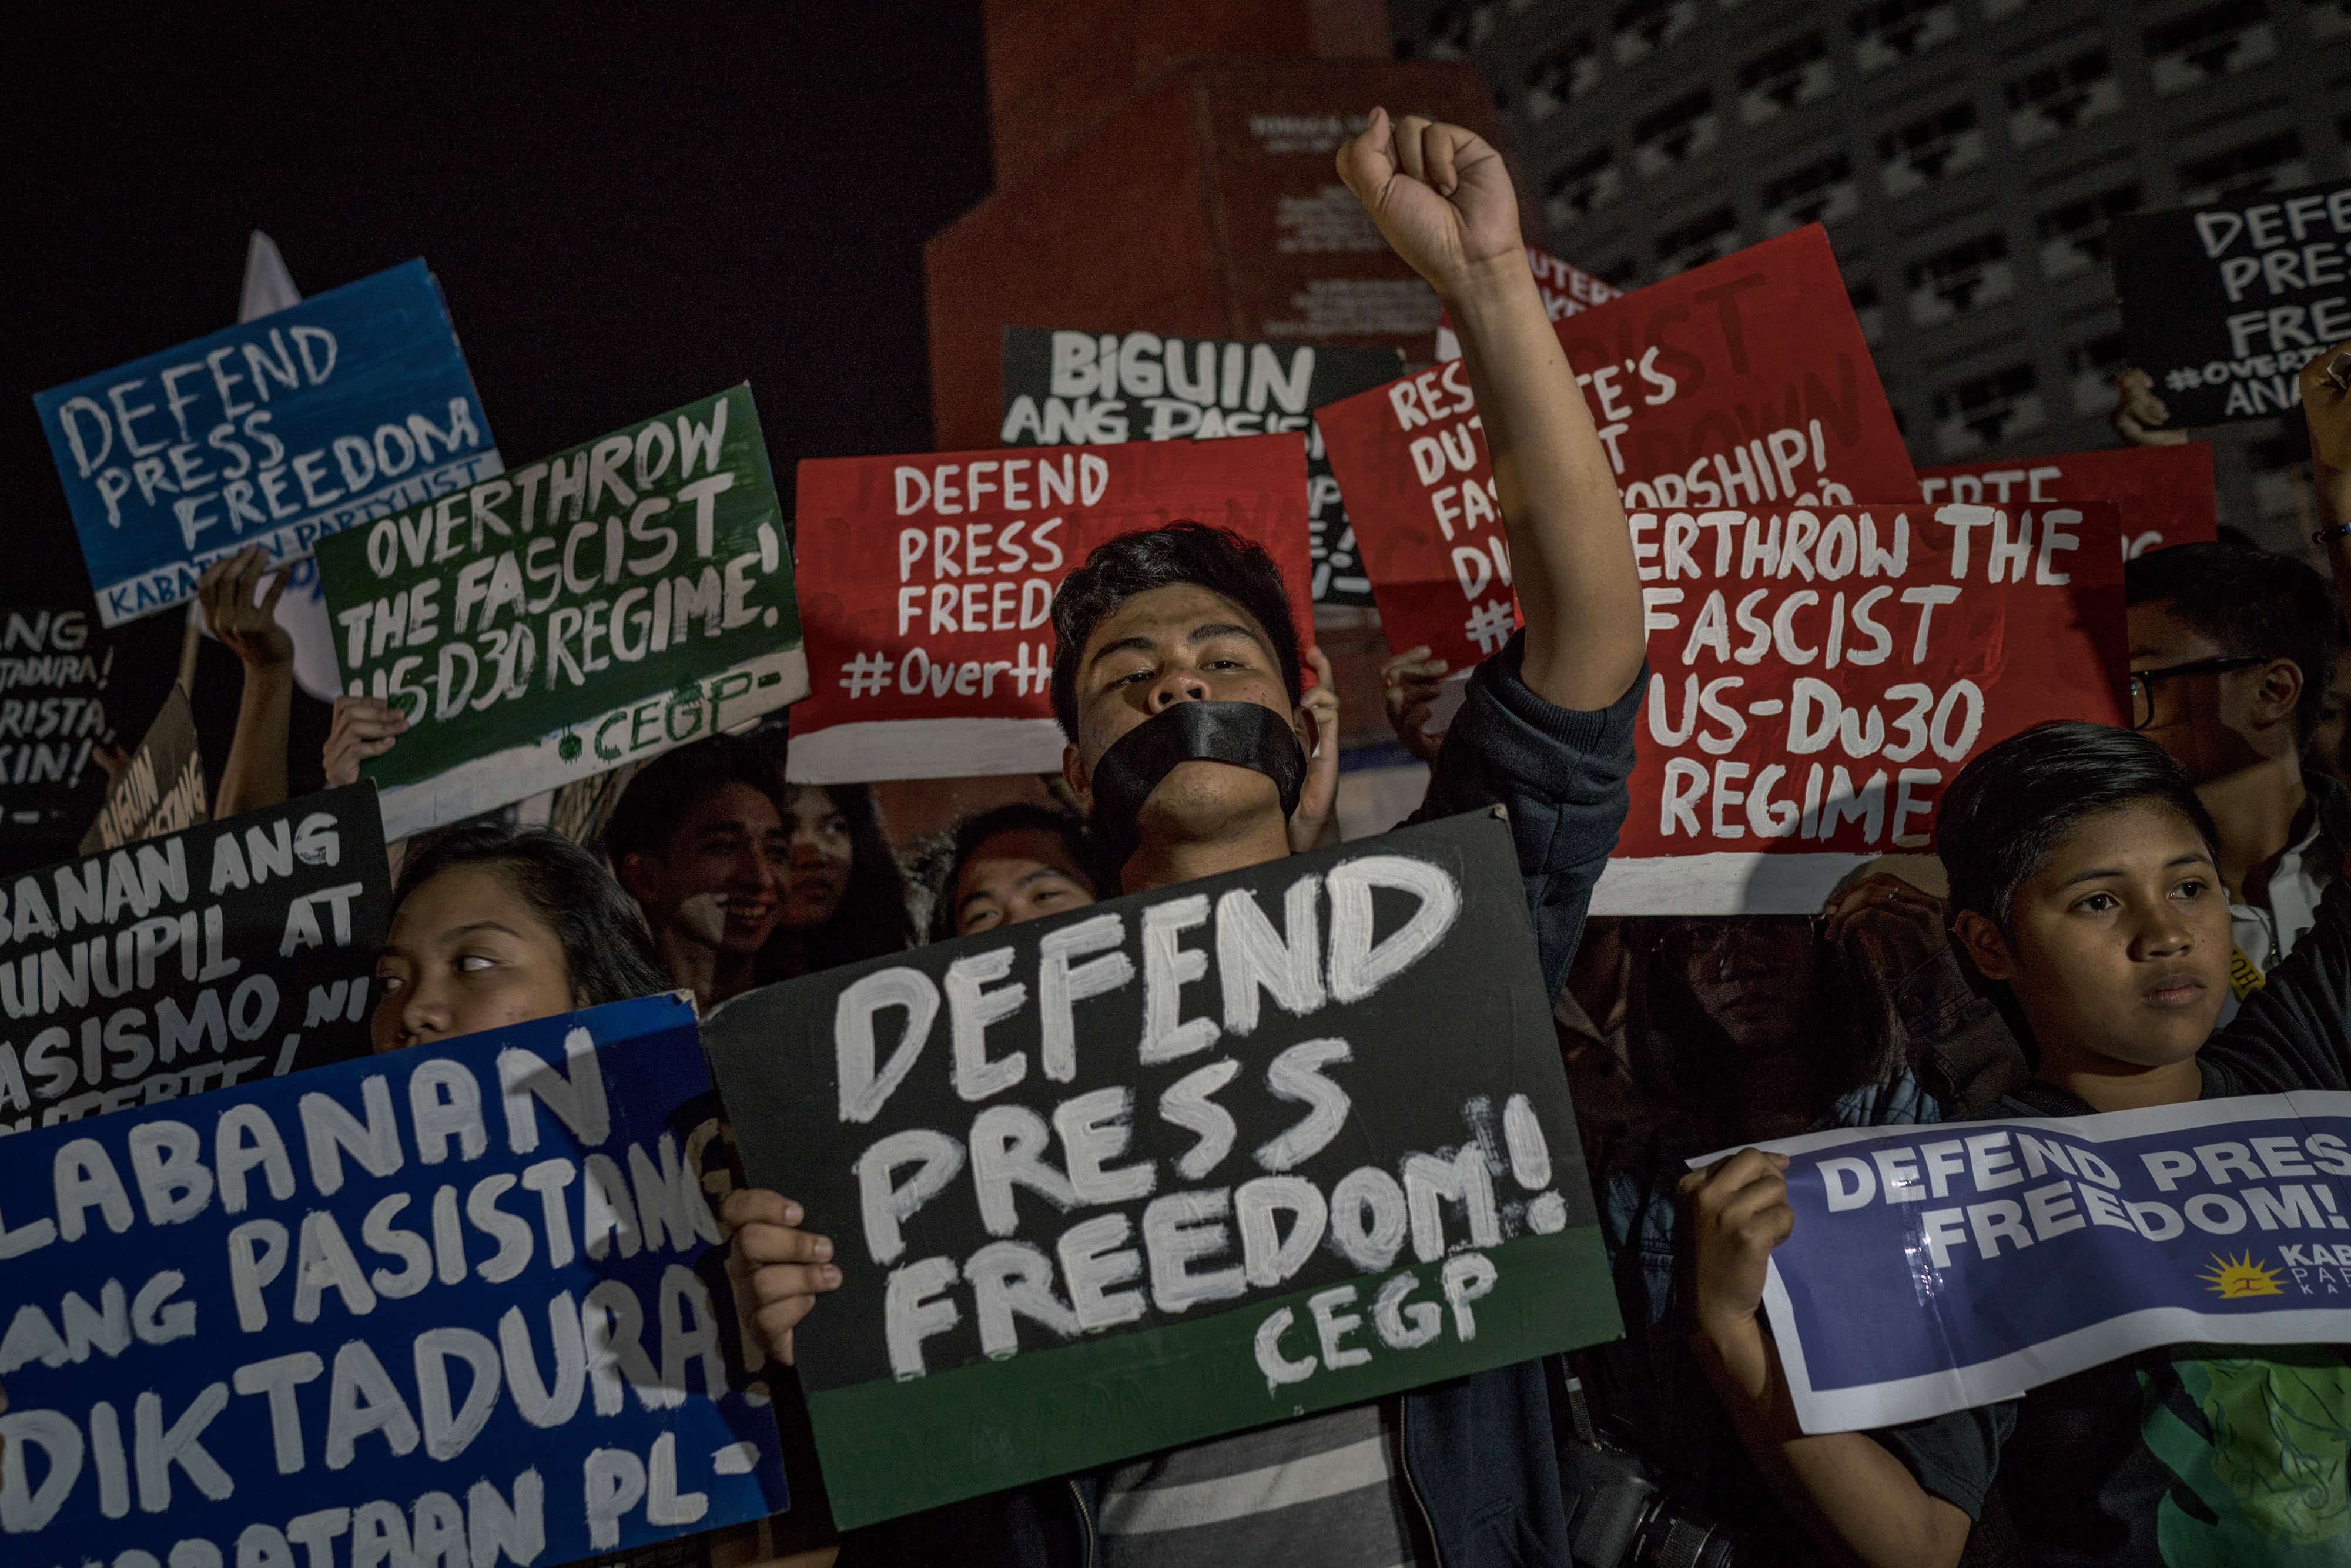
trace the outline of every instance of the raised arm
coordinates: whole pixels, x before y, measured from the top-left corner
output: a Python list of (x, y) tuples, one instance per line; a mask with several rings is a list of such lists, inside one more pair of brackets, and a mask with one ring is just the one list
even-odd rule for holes
[(1500, 154), (1472, 131), (1412, 116), (1396, 122), (1374, 108), (1366, 129), (1339, 152), (1338, 169), (1395, 250), (1426, 279), (1447, 305), (1458, 332), (1491, 457), (1526, 634), (1521, 678), (1534, 694), (1556, 706), (1584, 711), (1609, 706), (1625, 693), (1645, 657), (1642, 601), (1629, 534), (1612, 471), (1578, 384), (1550, 323), (1525, 257), (1514, 192)]
[(282, 803), (287, 797), (287, 738), (294, 680), (292, 638), (273, 618), (288, 577), (282, 571), (259, 603), (254, 594), (267, 564), (259, 547), (249, 547), (210, 566), (200, 580), (199, 596), (208, 626), (243, 664), (243, 685), (237, 722), (212, 813), (218, 820)]

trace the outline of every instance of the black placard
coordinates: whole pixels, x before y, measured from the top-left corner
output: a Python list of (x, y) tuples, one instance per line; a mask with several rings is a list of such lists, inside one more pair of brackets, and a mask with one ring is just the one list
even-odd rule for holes
[(77, 847), (89, 855), (174, 831), (208, 820), (209, 805), (193, 711), (185, 693), (176, 683), (168, 688), (162, 705), (120, 776), (110, 782), (99, 810)]
[(389, 920), (389, 874), (374, 786), (364, 782), (22, 874), (0, 885), (0, 1133), (76, 1119), (366, 1054), (370, 974)]
[(751, 1180), (802, 1202), (809, 1228), (832, 1238), (843, 1280), (797, 1331), (796, 1346), (836, 1519), (850, 1524), (1587, 1343), (1618, 1325), (1509, 831), (1482, 811), (805, 977), (738, 998), (705, 1022), (704, 1038)]
[(2150, 374), (2176, 428), (2294, 413), (2299, 402), (2296, 377), (2303, 365), (2328, 346), (2351, 338), (2351, 182), (2337, 182), (2116, 219), (2110, 241), (2130, 363)]
[(99, 810), (108, 781), (93, 750), (114, 740), (115, 727), (108, 717), (105, 698), (116, 651), (95, 629), (95, 616), (76, 608), (0, 606), (0, 822), (13, 837), (69, 836), (70, 828), (87, 823)]
[(1370, 607), (1372, 589), (1311, 413), (1317, 408), (1393, 380), (1402, 371), (1401, 351), (1390, 349), (1163, 337), (1151, 332), (1107, 333), (1010, 327), (1004, 335), (1002, 442), (1008, 445), (1106, 444), (1135, 440), (1224, 437), (1298, 431), (1306, 433), (1312, 601), (1316, 603)]

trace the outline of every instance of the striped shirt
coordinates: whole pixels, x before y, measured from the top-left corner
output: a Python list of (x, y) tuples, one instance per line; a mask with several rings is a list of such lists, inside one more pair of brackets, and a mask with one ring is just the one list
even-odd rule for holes
[(1119, 1465), (1104, 1475), (1099, 1521), (1102, 1568), (1174, 1568), (1199, 1564), (1242, 1568), (1256, 1564), (1328, 1564), (1334, 1568), (1418, 1568), (1425, 1560), (1416, 1545), (1415, 1506), (1396, 1471), (1396, 1404), (1384, 1400), (1262, 1427)]

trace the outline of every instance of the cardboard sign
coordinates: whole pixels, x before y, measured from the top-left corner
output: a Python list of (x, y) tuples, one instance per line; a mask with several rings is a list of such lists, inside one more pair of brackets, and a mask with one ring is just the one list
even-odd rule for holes
[(389, 920), (390, 878), (371, 787), (360, 783), (24, 874), (0, 888), (0, 1133), (24, 1132), (365, 1054), (369, 978)]
[(2351, 182), (2337, 181), (2213, 204), (2119, 217), (2113, 224), (2111, 246), (2126, 342), (2132, 363), (2149, 373), (2177, 427), (2290, 414), (2299, 408), (2298, 371), (2324, 349), (2351, 338)]
[(695, 1166), (718, 1128), (687, 1002), (662, 996), (565, 1015), (120, 1116), (0, 1142), (0, 1292), (11, 1314), (0, 1357), (9, 1397), (0, 1517), (13, 1563), (558, 1563), (768, 1515), (787, 1504), (776, 1426), (762, 1389), (734, 1387), (720, 1339), (726, 1302), (719, 1231)]
[(1895, 502), (1810, 508), (1631, 515), (1636, 560), (1645, 588), (1650, 674), (1630, 813), (1593, 900), (1594, 914), (1813, 915), (1845, 873), (1884, 854), (1925, 852), (1942, 790), (1975, 753), (2043, 719), (2126, 722), (2121, 562), (2112, 503), (2013, 508)]
[(111, 744), (115, 734), (103, 701), (115, 655), (114, 647), (90, 634), (88, 613), (78, 610), (0, 606), (0, 821), (12, 835), (30, 836), (88, 821), (102, 804), (106, 775), (91, 756), (95, 746)]
[[(1910, 497), (1917, 483), (1823, 231), (1814, 224), (1554, 323), (1581, 382), (1627, 508), (1705, 511), (1844, 503), (1865, 497)], [(1332, 405), (1318, 414), (1392, 647), (1425, 644), (1458, 672), (1499, 649), (1518, 621), (1510, 566), (1485, 440), (1466, 368), (1457, 361)]]
[[(1620, 298), (1625, 292), (1538, 246), (1529, 245), (1524, 248), (1549, 318), (1554, 322), (1594, 306)], [(1462, 350), (1448, 312), (1441, 311), (1436, 340), (1436, 358), (1441, 361), (1460, 359)]]
[(1949, 501), (2011, 507), (2068, 502), (2107, 501), (2116, 504), (2120, 517), (2120, 545), (2125, 560), (2173, 545), (2214, 541), (2218, 536), (2217, 496), (2212, 448), (2209, 444), (2189, 443), (2165, 446), (2130, 446), (1998, 462), (1943, 465), (1918, 471), (1919, 483), (1929, 503)]
[(1105, 444), (1134, 440), (1205, 439), (1296, 431), (1305, 434), (1312, 600), (1317, 603), (1370, 605), (1371, 592), (1311, 411), (1394, 379), (1403, 367), (1398, 350), (1176, 338), (1139, 331), (1124, 335), (1013, 328), (1005, 334), (1003, 443), (1008, 446), (1068, 444)]
[(1761, 1145), (1792, 1156), (1785, 1176), (1797, 1223), (1772, 1256), (1764, 1298), (1801, 1424), (1808, 1433), (1881, 1427), (1993, 1403), (2100, 1364), (2168, 1344), (2351, 1344), (2351, 1093), (2304, 1092), (2076, 1117), (1823, 1133)]
[(345, 687), (402, 706), (413, 725), (388, 753), (362, 763), (362, 774), (382, 785), (387, 835), (396, 839), (673, 748), (792, 702), (807, 691), (790, 557), (756, 407), (745, 384), (322, 544), (320, 560)]
[(1495, 814), (1475, 813), (769, 987), (722, 1007), (705, 1030), (713, 1065), (752, 1181), (792, 1196), (835, 1246), (843, 1281), (796, 1332), (796, 1354), (835, 1518), (845, 1527), (1603, 1340), (1620, 1332), (1509, 834)]
[(798, 544), (812, 693), (791, 710), (788, 778), (815, 783), (1059, 771), (1065, 741), (1049, 700), (1053, 639), (1050, 612), (1055, 589), (1098, 546), (1121, 534), (1186, 519), (1229, 528), (1265, 546), (1282, 570), (1301, 646), (1312, 640), (1303, 436), (1290, 434), (1222, 439), (803, 461), (798, 470)]
[(176, 682), (169, 687), (160, 709), (120, 777), (111, 782), (99, 814), (79, 842), (80, 852), (87, 855), (176, 831), (207, 820), (209, 808), (204, 770), (192, 711), (185, 694)]
[(256, 542), (277, 562), (308, 554), (319, 539), (354, 525), (461, 488), (500, 470), (500, 461), (435, 280), (417, 259), (260, 318), (37, 395), (35, 402), (65, 488), (105, 624), (110, 627), (192, 599), (204, 567)]

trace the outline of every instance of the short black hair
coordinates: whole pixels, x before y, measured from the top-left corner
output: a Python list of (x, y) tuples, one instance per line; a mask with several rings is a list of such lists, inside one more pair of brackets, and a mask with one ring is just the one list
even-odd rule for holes
[(1078, 666), (1088, 640), (1101, 622), (1134, 596), (1176, 584), (1196, 584), (1236, 602), (1256, 619), (1266, 632), (1292, 704), (1302, 695), (1301, 652), (1280, 567), (1261, 546), (1229, 528), (1186, 520), (1120, 535), (1100, 545), (1061, 583), (1050, 610), (1056, 638), (1050, 692), (1055, 713), (1071, 744), (1078, 743)]
[(1017, 800), (966, 818), (952, 830), (944, 853), (937, 855), (930, 890), (932, 896), (927, 940), (946, 940), (956, 936), (956, 890), (963, 869), (976, 852), (993, 837), (1012, 831), (1037, 831), (1059, 836), (1097, 895), (1106, 883), (1082, 820), (1065, 810)]
[(2158, 744), (2137, 732), (2083, 721), (2050, 721), (2032, 727), (1990, 747), (1963, 767), (1941, 800), (1936, 831), (1936, 847), (1949, 876), (1951, 909), (1977, 911), (2007, 931), (2017, 888), (2042, 867), (2076, 821), (2088, 815), (2142, 801), (2168, 807), (2190, 823), (2211, 849), (2219, 841), (2214, 823), (2181, 767)]
[(2327, 582), (2311, 566), (2292, 558), (2222, 543), (2193, 543), (2151, 551), (2126, 564), (2126, 603), (2168, 605), (2171, 612), (2231, 655), (2292, 659), (2303, 674), (2303, 685), (2294, 717), (2297, 746), (2307, 745), (2317, 723), (2342, 638), (2341, 617)]
[(629, 853), (663, 853), (684, 820), (714, 791), (730, 783), (742, 783), (758, 791), (774, 805), (780, 818), (788, 815), (784, 781), (768, 748), (754, 738), (720, 735), (667, 752), (646, 764), (625, 786), (604, 828), (601, 841), (607, 858), (617, 872)]
[(590, 1007), (673, 990), (674, 983), (659, 959), (637, 906), (592, 853), (567, 838), (541, 828), (521, 829), (496, 822), (462, 823), (413, 843), (402, 865), (392, 904), (395, 912), (414, 891), (445, 871), (479, 864), (493, 869), (557, 936), (564, 952), (569, 977), (578, 1006)]

